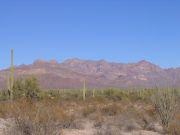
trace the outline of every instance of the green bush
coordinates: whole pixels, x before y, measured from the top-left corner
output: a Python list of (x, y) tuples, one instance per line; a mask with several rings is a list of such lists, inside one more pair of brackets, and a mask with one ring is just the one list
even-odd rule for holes
[(24, 96), (25, 96), (25, 91), (24, 80), (20, 79), (18, 79), (14, 81), (13, 90), (13, 92), (14, 98), (18, 98)]
[(25, 97), (32, 99), (33, 98), (37, 98), (40, 91), (39, 85), (37, 79), (34, 77), (29, 77), (25, 79), (19, 79), (15, 80), (14, 84), (13, 89), (14, 98)]
[(9, 94), (7, 90), (1, 90), (0, 93), (0, 101), (3, 101), (8, 99), (9, 98)]

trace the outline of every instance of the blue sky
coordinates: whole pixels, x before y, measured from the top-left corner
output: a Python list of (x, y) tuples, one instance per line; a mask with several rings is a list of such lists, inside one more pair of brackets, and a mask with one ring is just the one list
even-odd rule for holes
[(14, 48), (15, 52), (15, 65), (32, 63), (35, 59), (44, 59), (46, 60), (55, 59), (60, 62), (66, 59), (76, 57), (84, 59), (91, 59), (95, 60), (104, 59), (109, 61), (130, 63), (128, 62), (136, 62), (143, 59), (150, 61), (165, 68), (172, 67), (180, 67), (180, 0), (0, 0), (0, 68), (8, 67), (10, 62), (9, 59), (10, 48)]

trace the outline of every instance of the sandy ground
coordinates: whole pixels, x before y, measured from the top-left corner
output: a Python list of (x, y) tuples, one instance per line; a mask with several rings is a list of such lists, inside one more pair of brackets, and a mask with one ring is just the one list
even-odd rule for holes
[[(87, 122), (84, 124), (84, 128), (83, 130), (75, 129), (70, 130), (68, 129), (63, 130), (63, 135), (101, 135), (101, 134), (97, 134), (97, 131), (94, 127), (93, 129), (94, 125), (93, 127), (93, 122)], [(118, 129), (116, 133), (116, 129), (114, 129), (114, 131), (115, 135), (162, 135), (161, 133), (150, 131), (141, 130), (137, 131), (133, 131), (129, 132), (125, 131), (119, 131)], [(108, 134), (102, 134), (104, 135), (111, 135), (107, 133)]]
[[(64, 129), (60, 132), (63, 132), (63, 135), (110, 135), (112, 134), (97, 134), (97, 129), (94, 128), (94, 123), (89, 121), (86, 121), (83, 125), (83, 129)], [(132, 131), (129, 132), (120, 130), (113, 129), (113, 134), (111, 135), (163, 135), (163, 134), (157, 132), (149, 131), (142, 130)], [(8, 124), (12, 122), (12, 120), (7, 119), (9, 120), (0, 119), (0, 135), (4, 135), (3, 132), (3, 130), (7, 128), (10, 124)]]

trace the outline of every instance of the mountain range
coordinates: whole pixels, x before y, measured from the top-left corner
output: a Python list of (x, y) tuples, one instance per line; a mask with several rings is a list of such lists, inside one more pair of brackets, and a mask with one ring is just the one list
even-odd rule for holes
[[(70, 59), (63, 61), (65, 62), (59, 63), (54, 60), (49, 61), (37, 60), (32, 64), (28, 65), (21, 65), (15, 67), (15, 78), (22, 78), (30, 75), (34, 75), (39, 81), (41, 87), (46, 89), (69, 88), (81, 88), (85, 79), (88, 88), (117, 88), (132, 87), (130, 88), (139, 87), (147, 87), (145, 88), (154, 87), (180, 87), (180, 68), (174, 68), (164, 69), (159, 66), (147, 61), (143, 60), (136, 63), (120, 63), (108, 62), (104, 60), (95, 61), (91, 60), (83, 60), (76, 58), (72, 58), (74, 59)], [(0, 70), (0, 87), (5, 89), (6, 85), (6, 77), (10, 69)]]

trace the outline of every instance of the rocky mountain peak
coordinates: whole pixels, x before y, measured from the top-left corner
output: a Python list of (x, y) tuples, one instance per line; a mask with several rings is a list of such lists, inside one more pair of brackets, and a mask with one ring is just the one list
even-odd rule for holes
[(82, 62), (84, 61), (78, 58), (70, 58), (72, 59), (68, 59), (63, 62), (63, 64), (68, 64), (72, 65), (77, 64)]
[(34, 65), (39, 65), (47, 63), (47, 61), (40, 59), (38, 59), (34, 61), (33, 64)]
[(58, 63), (58, 61), (57, 61), (53, 59), (48, 62), (53, 65), (59, 64)]
[(137, 67), (144, 70), (151, 72), (152, 70), (152, 72), (155, 71), (160, 71), (161, 69), (159, 66), (154, 64), (150, 62), (145, 60), (142, 60), (135, 64), (136, 66)]

